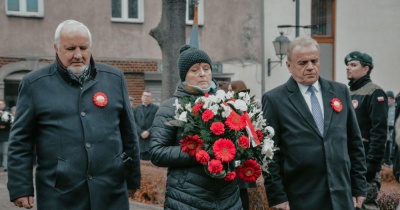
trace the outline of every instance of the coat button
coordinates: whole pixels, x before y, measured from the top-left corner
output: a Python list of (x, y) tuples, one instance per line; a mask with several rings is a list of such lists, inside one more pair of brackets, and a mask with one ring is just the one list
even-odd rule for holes
[(92, 178), (93, 177), (89, 174), (88, 173), (87, 177), (90, 181)]
[(85, 145), (88, 149), (89, 147), (90, 149), (91, 145), (90, 143), (86, 143)]
[(87, 114), (83, 111), (80, 113), (82, 117), (83, 117)]

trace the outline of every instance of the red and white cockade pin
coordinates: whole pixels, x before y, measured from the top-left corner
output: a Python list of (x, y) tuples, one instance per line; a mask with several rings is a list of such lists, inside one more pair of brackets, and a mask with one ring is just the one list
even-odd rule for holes
[(331, 105), (332, 109), (336, 112), (340, 112), (342, 109), (343, 108), (342, 103), (338, 98), (333, 98), (331, 101)]
[(102, 92), (98, 92), (96, 93), (95, 93), (93, 97), (93, 101), (95, 105), (101, 108), (106, 106), (108, 101), (108, 99), (106, 95)]

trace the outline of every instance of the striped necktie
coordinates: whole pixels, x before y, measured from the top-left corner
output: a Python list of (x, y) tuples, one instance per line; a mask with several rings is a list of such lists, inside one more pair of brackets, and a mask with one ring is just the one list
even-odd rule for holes
[(311, 94), (311, 102), (312, 114), (315, 122), (317, 126), (319, 131), (320, 131), (321, 135), (323, 135), (324, 129), (324, 121), (321, 108), (315, 93), (314, 90), (313, 86), (309, 86), (307, 92), (308, 90)]

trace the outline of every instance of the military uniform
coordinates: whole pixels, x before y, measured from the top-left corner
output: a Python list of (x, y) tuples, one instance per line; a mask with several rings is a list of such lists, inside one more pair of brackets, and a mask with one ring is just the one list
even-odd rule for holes
[(381, 185), (381, 176), (380, 178), (381, 163), (384, 153), (385, 144), (387, 139), (388, 100), (386, 94), (382, 88), (372, 82), (369, 75), (373, 67), (372, 59), (369, 55), (355, 51), (346, 56), (345, 61), (346, 66), (349, 61), (356, 60), (360, 61), (361, 65), (366, 66), (371, 66), (368, 74), (354, 81), (349, 81), (351, 99), (357, 118), (358, 123), (361, 133), (365, 150), (367, 169), (366, 177), (367, 183), (367, 197), (363, 204), (363, 209), (379, 209), (376, 199)]

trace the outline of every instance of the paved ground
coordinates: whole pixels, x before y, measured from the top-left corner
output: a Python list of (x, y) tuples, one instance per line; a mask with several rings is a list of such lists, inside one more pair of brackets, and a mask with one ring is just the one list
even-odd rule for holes
[[(0, 167), (0, 210), (15, 210), (20, 209), (22, 208), (15, 207), (14, 204), (9, 201), (9, 196), (7, 188), (7, 172), (3, 172), (3, 168)], [(130, 202), (130, 209), (133, 210), (160, 210), (163, 209), (157, 206), (148, 205), (137, 202)], [(32, 210), (36, 210), (35, 206)]]

